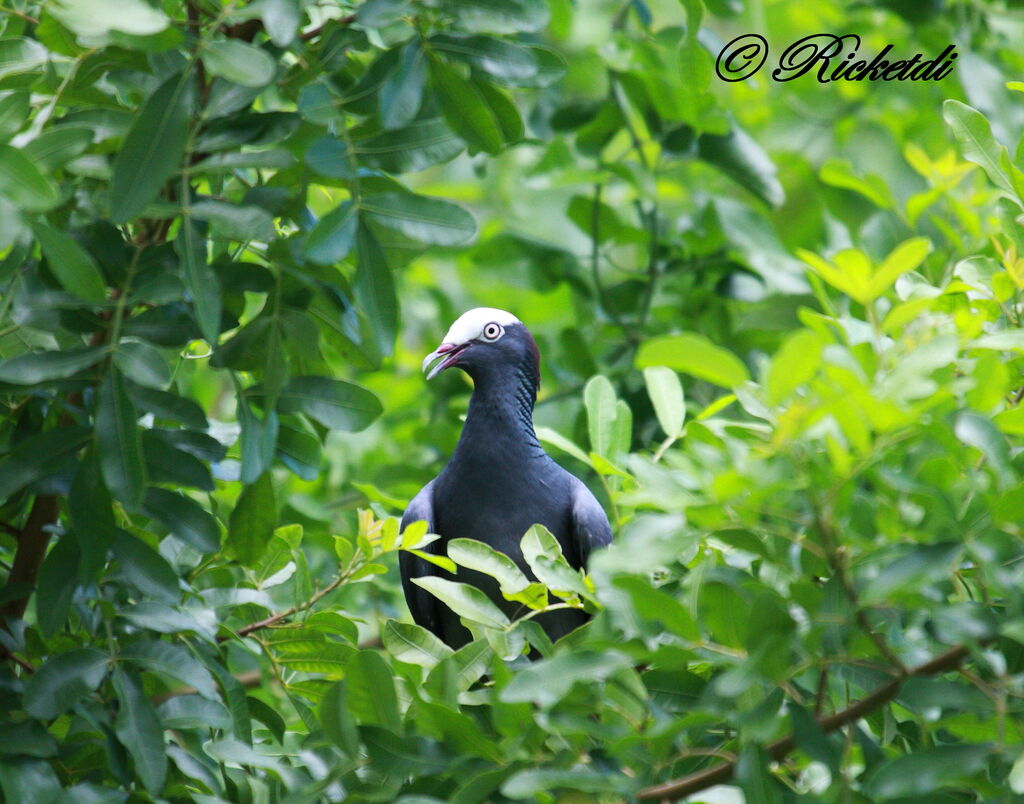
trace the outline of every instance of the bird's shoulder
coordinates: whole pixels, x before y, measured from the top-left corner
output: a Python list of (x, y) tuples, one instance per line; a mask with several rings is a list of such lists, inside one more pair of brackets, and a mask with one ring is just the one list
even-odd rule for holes
[(434, 478), (425, 485), (412, 499), (407, 506), (403, 515), (400, 526), (402, 530), (414, 521), (425, 520), (428, 524), (428, 530), (433, 528), (435, 519), (434, 510), (434, 487), (438, 478)]

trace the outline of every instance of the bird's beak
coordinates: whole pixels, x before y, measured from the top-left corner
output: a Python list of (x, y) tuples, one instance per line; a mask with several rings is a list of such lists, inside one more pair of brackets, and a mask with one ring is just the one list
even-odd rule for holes
[[(468, 343), (461, 344), (449, 343), (443, 343), (435, 350), (426, 356), (422, 363), (422, 370), (427, 373), (426, 378), (428, 381), (447, 368), (455, 364), (458, 356), (468, 345)], [(428, 367), (440, 358), (444, 358), (431, 368), (428, 372)]]

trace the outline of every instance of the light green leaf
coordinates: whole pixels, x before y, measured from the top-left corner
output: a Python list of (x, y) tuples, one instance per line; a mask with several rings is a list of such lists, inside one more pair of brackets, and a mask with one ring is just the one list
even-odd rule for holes
[(233, 83), (248, 87), (257, 88), (265, 86), (273, 80), (276, 72), (276, 62), (270, 54), (258, 46), (236, 39), (225, 39), (207, 42), (202, 51), (203, 63), (211, 73)]
[(502, 593), (514, 594), (528, 587), (529, 581), (511, 558), (482, 542), (473, 539), (457, 538), (449, 541), (447, 547), (448, 556), (458, 565), (484, 573), (498, 580)]
[(810, 330), (799, 330), (788, 336), (772, 360), (767, 374), (766, 385), (769, 403), (773, 405), (780, 403), (795, 389), (812, 378), (817, 372), (820, 365), (823, 345), (820, 335)]
[(533, 663), (518, 672), (499, 693), (500, 700), (510, 703), (531, 702), (545, 708), (552, 706), (564, 697), (576, 683), (600, 682), (612, 675), (632, 665), (627, 657), (614, 651), (599, 653), (578, 651)]
[(920, 265), (931, 250), (931, 241), (924, 237), (915, 237), (902, 242), (891, 252), (873, 272), (867, 290), (868, 301), (872, 301), (880, 296), (903, 274), (914, 270)]
[(615, 391), (609, 380), (601, 374), (590, 379), (584, 388), (584, 403), (586, 408), (590, 443), (592, 451), (603, 456), (610, 455), (613, 441), (616, 417), (616, 398)]
[(872, 799), (883, 800), (898, 798), (923, 801), (941, 788), (968, 780), (973, 775), (983, 769), (992, 753), (992, 748), (987, 745), (946, 745), (933, 748), (923, 748), (913, 753), (891, 759), (875, 769), (868, 777), (865, 790)]
[(51, 181), (43, 176), (36, 165), (31, 162), (23, 152), (8, 145), (0, 145), (0, 196), (6, 197), (17, 207), (29, 212), (44, 212), (56, 206), (60, 200), (57, 188)]
[(0, 76), (8, 75), (32, 71), (47, 61), (49, 55), (47, 49), (36, 40), (19, 36), (5, 36), (0, 42)]
[(382, 638), (385, 649), (396, 659), (405, 663), (414, 664), (430, 669), (443, 659), (453, 654), (453, 650), (432, 633), (418, 625), (389, 620), (382, 631)]
[(685, 399), (683, 389), (676, 372), (664, 366), (651, 366), (643, 370), (645, 384), (660, 426), (667, 436), (673, 437), (681, 435), (685, 417)]
[(992, 182), (1001, 189), (1013, 196), (1017, 195), (1009, 178), (1000, 166), (1000, 157), (1006, 149), (995, 140), (989, 122), (979, 111), (957, 100), (947, 99), (943, 104), (943, 117), (959, 143), (965, 159), (982, 167)]
[(256, 240), (266, 242), (273, 240), (277, 236), (272, 215), (261, 207), (250, 205), (243, 206), (210, 199), (203, 199), (193, 204), (188, 212), (197, 219), (208, 221), (216, 234), (231, 240), (240, 241)]
[(169, 19), (163, 11), (140, 0), (50, 0), (46, 10), (69, 29), (85, 39), (95, 39), (111, 31), (117, 31), (138, 36), (145, 36), (161, 32), (169, 25)]
[(451, 581), (435, 576), (413, 578), (413, 582), (425, 589), (451, 608), (459, 616), (492, 628), (503, 628), (511, 623), (508, 618), (481, 590), (467, 584)]
[(683, 333), (653, 338), (641, 344), (635, 359), (636, 367), (664, 366), (727, 388), (732, 388), (741, 385), (750, 378), (745, 365), (729, 351), (714, 344), (705, 336), (695, 333)]

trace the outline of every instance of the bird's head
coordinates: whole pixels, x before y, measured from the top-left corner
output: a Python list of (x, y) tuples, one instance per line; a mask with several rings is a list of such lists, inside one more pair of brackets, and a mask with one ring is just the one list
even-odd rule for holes
[(429, 380), (449, 367), (458, 366), (478, 382), (488, 377), (509, 380), (522, 371), (535, 389), (539, 384), (539, 352), (532, 336), (520, 320), (510, 313), (499, 309), (482, 307), (470, 310), (462, 315), (452, 324), (439, 347), (425, 357), (422, 366)]

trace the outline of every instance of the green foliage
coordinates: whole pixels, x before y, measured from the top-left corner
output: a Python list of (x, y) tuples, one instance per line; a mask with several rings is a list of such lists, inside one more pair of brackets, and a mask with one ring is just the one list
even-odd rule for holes
[[(0, 598), (0, 795), (6, 801), (389, 801), (724, 800), (732, 791), (750, 801), (996, 801), (1024, 793), (1022, 532), (1024, 437), (1024, 169), (1022, 84), (1021, 19), (1010, 5), (862, 4), (735, 3), (369, 0), (358, 4), (17, 0), (0, 17)], [(541, 526), (522, 535), (529, 575), (483, 543), (457, 538), (439, 555), (423, 522), (398, 532), (398, 514), (454, 447), (469, 387), (452, 371), (425, 388), (418, 364), (459, 311), (477, 304), (510, 308), (528, 323), (545, 356), (537, 435), (602, 496), (617, 538), (578, 573)], [(713, 69), (719, 44), (746, 30), (765, 33), (774, 51), (814, 30), (853, 31), (908, 55), (956, 40), (961, 59), (942, 82), (878, 84), (806, 80), (719, 83)], [(477, 639), (455, 652), (405, 616), (396, 568), (398, 551), (487, 574), (526, 615), (513, 621), (479, 590), (439, 576), (419, 583), (458, 612)], [(537, 620), (567, 606), (593, 614), (588, 625), (552, 646)]]

